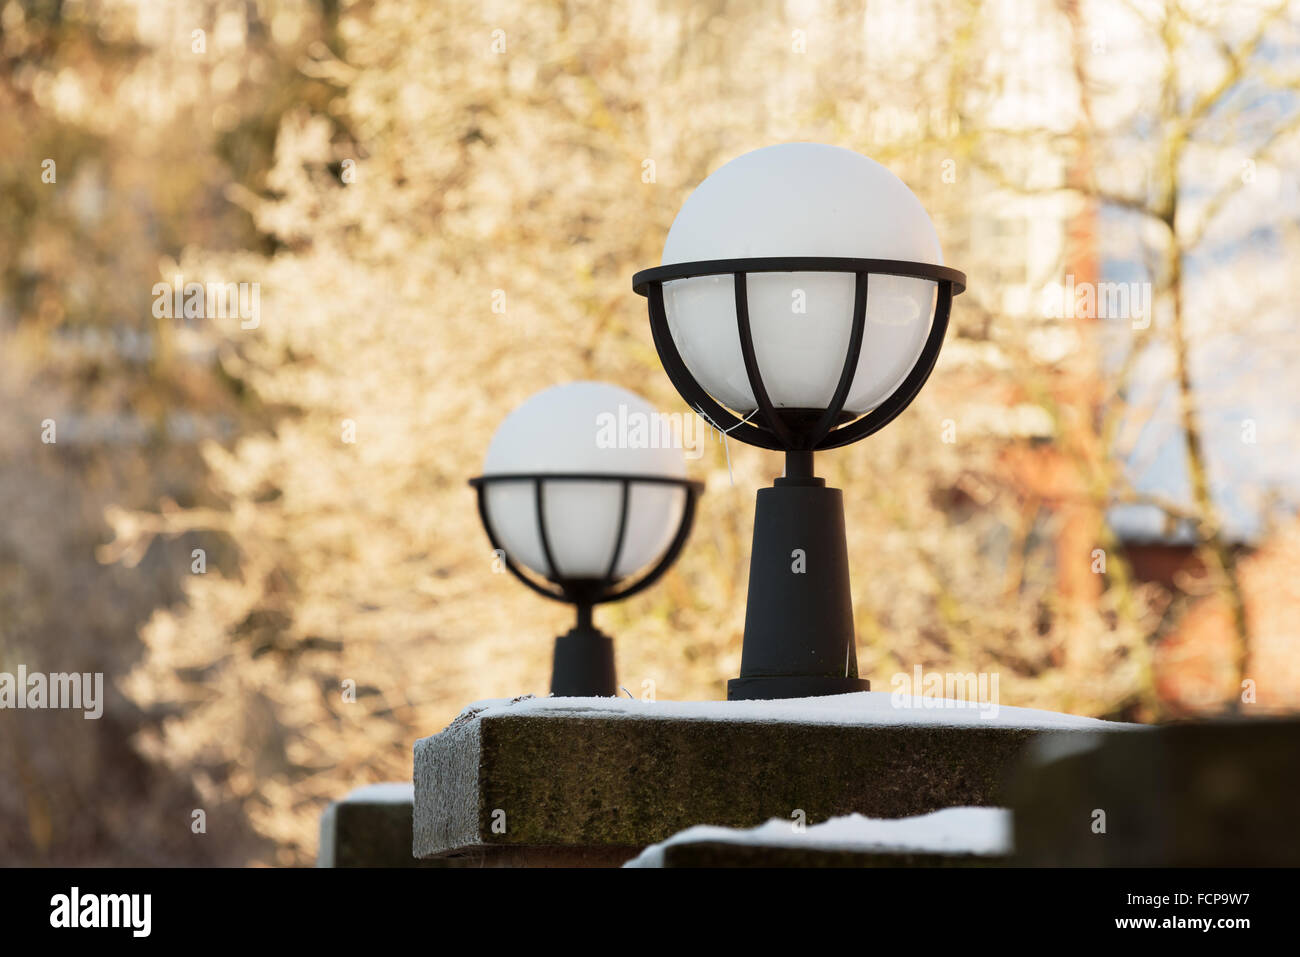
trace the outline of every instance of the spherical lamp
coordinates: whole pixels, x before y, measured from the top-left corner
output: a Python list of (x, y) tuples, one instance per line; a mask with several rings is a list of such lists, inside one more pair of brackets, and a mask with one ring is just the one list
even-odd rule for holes
[(593, 606), (627, 597), (654, 583), (675, 560), (689, 534), (701, 485), (687, 479), (681, 444), (666, 441), (667, 429), (629, 428), (629, 423), (658, 421), (658, 413), (641, 397), (615, 385), (580, 381), (540, 391), (504, 419), (491, 440), (481, 476), (472, 480), (485, 530), (504, 567), (535, 592), (577, 606), (577, 625), (556, 641), (551, 691), (556, 695), (605, 696), (616, 694), (612, 640), (593, 626)]

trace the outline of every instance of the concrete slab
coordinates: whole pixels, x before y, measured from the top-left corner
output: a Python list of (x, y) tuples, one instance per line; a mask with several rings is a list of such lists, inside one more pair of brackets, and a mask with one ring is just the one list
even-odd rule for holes
[(1300, 815), (1296, 814), (1300, 779), (1300, 721), (1293, 719), (1239, 719), (1163, 726), (1140, 735), (1047, 736), (1036, 743), (1008, 797), (1015, 814), (1015, 840), (1018, 863), (1034, 865), (1103, 866), (1300, 866)]
[(419, 740), (415, 746), (414, 853), (422, 858), (472, 854), (485, 864), (506, 853), (515, 864), (573, 863), (575, 853), (589, 862), (623, 863), (648, 846), (699, 823), (744, 829), (801, 812), (809, 825), (852, 813), (884, 818), (904, 817), (956, 806), (993, 806), (1004, 803), (1005, 781), (1033, 738), (1049, 730), (1069, 735), (1136, 727), (1029, 709), (987, 707), (869, 692), (823, 698), (740, 702), (644, 702), (627, 699), (530, 698), (479, 703), (467, 709), (443, 733)]
[(411, 853), (413, 793), (412, 784), (405, 782), (389, 782), (361, 787), (328, 806), (322, 815), (317, 863), (318, 867), (412, 867), (422, 865)]

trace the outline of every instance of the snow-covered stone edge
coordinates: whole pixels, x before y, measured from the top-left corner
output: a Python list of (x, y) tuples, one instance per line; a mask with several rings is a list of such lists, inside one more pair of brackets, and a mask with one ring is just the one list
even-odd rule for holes
[(889, 819), (870, 818), (855, 814), (835, 818), (797, 830), (793, 821), (775, 818), (753, 829), (735, 829), (705, 825), (692, 827), (646, 849), (623, 867), (663, 867), (665, 847), (691, 843), (723, 843), (755, 847), (810, 848), (827, 851), (839, 851), (990, 856), (1008, 856), (1012, 849), (1012, 815), (1005, 808), (955, 807), (909, 818)]
[(510, 715), (652, 719), (863, 726), (991, 727), (1051, 731), (1109, 731), (1142, 729), (1148, 726), (1020, 707), (901, 695), (889, 692), (864, 692), (834, 696), (770, 701), (642, 701), (629, 698), (571, 698), (526, 696), (513, 699), (493, 699), (470, 704), (455, 721)]

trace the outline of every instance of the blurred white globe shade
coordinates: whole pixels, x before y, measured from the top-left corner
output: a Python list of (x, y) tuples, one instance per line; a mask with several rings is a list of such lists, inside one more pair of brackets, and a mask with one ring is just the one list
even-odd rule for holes
[[(602, 437), (602, 424), (636, 421), (634, 416), (643, 415), (652, 423), (657, 412), (645, 399), (623, 388), (600, 382), (576, 382), (549, 388), (532, 396), (504, 419), (491, 440), (484, 463), (484, 476), (518, 473), (575, 473), (628, 474), (686, 478), (682, 447), (632, 448), (621, 432), (610, 448), (608, 427)], [(544, 480), (543, 513), (551, 552), (556, 564), (555, 577), (567, 579), (600, 579), (606, 575), (616, 542), (620, 515), (621, 483), (608, 481)], [(629, 488), (627, 524), (614, 578), (623, 578), (654, 562), (663, 554), (680, 526), (687, 491), (679, 485), (632, 482)], [(489, 482), (485, 490), (488, 519), (502, 549), (517, 562), (544, 576), (550, 574), (538, 527), (533, 482)]]
[[(938, 236), (923, 206), (906, 185), (884, 166), (849, 149), (813, 143), (789, 143), (762, 148), (737, 157), (707, 177), (685, 201), (670, 230), (663, 250), (663, 264), (758, 257), (838, 257), (903, 260), (942, 266)], [(756, 361), (771, 402), (778, 408), (825, 409), (831, 401), (845, 362), (852, 322), (856, 278), (850, 273), (747, 273), (747, 297)], [(669, 329), (685, 364), (698, 383), (724, 405), (747, 413), (758, 407), (743, 364), (736, 316), (733, 277), (729, 274), (671, 281), (663, 285)], [(868, 412), (887, 398), (914, 367), (933, 322), (937, 284), (929, 280), (873, 274), (868, 279), (868, 304), (862, 350), (844, 410), (855, 413)]]

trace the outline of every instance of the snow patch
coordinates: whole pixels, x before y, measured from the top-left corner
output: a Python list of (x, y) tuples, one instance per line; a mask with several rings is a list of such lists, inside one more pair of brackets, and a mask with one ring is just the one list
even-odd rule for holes
[(355, 789), (342, 798), (340, 803), (401, 804), (413, 804), (413, 784), (409, 782), (385, 782), (363, 786)]
[(945, 809), (919, 816), (896, 819), (875, 819), (856, 814), (834, 818), (795, 832), (792, 821), (777, 818), (755, 828), (746, 830), (704, 825), (692, 827), (646, 849), (637, 857), (626, 863), (624, 867), (663, 867), (664, 848), (672, 845), (692, 843), (723, 843), (748, 846), (904, 853), (993, 856), (1010, 854), (1012, 847), (1012, 816), (1009, 810), (1001, 808), (959, 807)]

